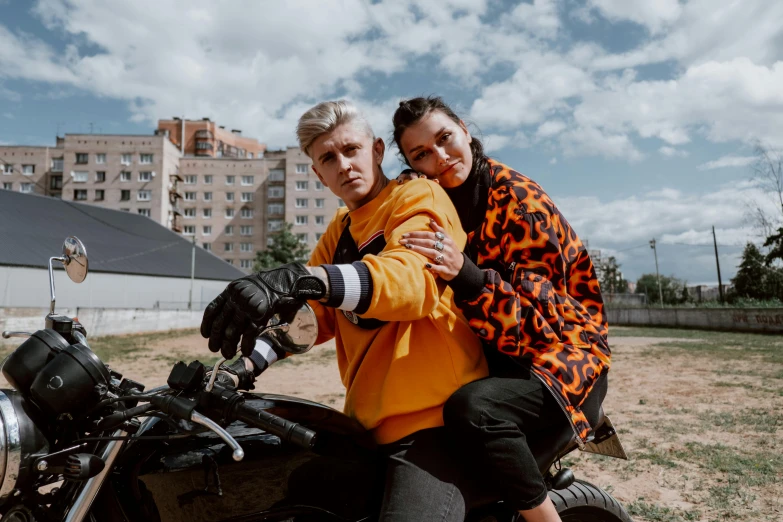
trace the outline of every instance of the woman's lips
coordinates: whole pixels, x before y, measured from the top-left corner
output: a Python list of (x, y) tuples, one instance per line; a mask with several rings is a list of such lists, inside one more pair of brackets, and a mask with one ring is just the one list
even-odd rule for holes
[(448, 167), (439, 174), (440, 177), (449, 173), (456, 167), (458, 163), (454, 163)]

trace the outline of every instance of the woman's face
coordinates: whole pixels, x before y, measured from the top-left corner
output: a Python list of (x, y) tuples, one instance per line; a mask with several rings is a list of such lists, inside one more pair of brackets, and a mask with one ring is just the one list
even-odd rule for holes
[(456, 123), (442, 111), (434, 110), (404, 131), (400, 139), (401, 148), (411, 167), (418, 172), (438, 181), (445, 189), (460, 186), (469, 176), (473, 161), (470, 145), (472, 139), (463, 122)]

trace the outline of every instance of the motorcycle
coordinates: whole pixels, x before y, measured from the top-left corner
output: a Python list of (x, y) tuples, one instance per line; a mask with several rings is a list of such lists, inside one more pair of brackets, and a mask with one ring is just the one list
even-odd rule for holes
[[(224, 359), (209, 368), (197, 361), (174, 364), (166, 385), (151, 390), (108, 367), (90, 349), (85, 329), (78, 321), (55, 313), (54, 261), (62, 263), (69, 278), (78, 284), (87, 277), (88, 261), (85, 246), (73, 235), (65, 240), (61, 256), (49, 258), (50, 306), (44, 329), (33, 332), (3, 332), (3, 337), (27, 338), (4, 360), (2, 372), (13, 388), (0, 390), (0, 522), (202, 522), (305, 522), (309, 521), (368, 522), (376, 519), (381, 498), (384, 463), (375, 451), (371, 436), (354, 420), (329, 407), (303, 399), (268, 393), (239, 392), (217, 381)], [(579, 447), (570, 429), (546, 434), (534, 452), (560, 516), (566, 522), (631, 522), (629, 515), (613, 497), (594, 485), (575, 479), (572, 471), (560, 465), (562, 458)], [(318, 323), (311, 308), (305, 304), (291, 321), (283, 323), (277, 315), (265, 328), (289, 353), (306, 353), (315, 343)], [(612, 422), (604, 415), (592, 441), (580, 449), (626, 459)], [(468, 522), (509, 522), (522, 519), (490, 494), (469, 512)]]

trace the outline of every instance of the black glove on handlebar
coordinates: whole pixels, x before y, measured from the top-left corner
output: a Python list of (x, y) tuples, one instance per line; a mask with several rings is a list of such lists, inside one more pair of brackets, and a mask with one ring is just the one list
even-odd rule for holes
[[(239, 358), (229, 365), (221, 365), (219, 371), (216, 382), (225, 388), (248, 391), (254, 389), (254, 383), (255, 379), (260, 372), (247, 369), (245, 358)], [(208, 378), (212, 371), (208, 371), (206, 377)], [(251, 365), (255, 368), (255, 364)]]
[(213, 352), (221, 351), (223, 357), (230, 359), (234, 357), (240, 337), (242, 353), (247, 356), (252, 353), (260, 326), (264, 326), (275, 313), (286, 314), (294, 313), (307, 300), (319, 300), (326, 294), (326, 284), (315, 276), (311, 275), (303, 265), (298, 263), (290, 263), (277, 268), (264, 271), (232, 281), (223, 292), (208, 305), (204, 313), (200, 330), (202, 336), (209, 339), (208, 348)]

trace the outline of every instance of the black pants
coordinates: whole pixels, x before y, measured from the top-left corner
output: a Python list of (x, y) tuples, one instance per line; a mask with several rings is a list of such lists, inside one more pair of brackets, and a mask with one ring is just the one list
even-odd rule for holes
[[(571, 429), (566, 415), (544, 384), (527, 369), (515, 368), (513, 376), (489, 377), (466, 385), (452, 395), (444, 407), (444, 420), (458, 450), (473, 469), (484, 488), (492, 488), (512, 509), (525, 510), (539, 506), (546, 499), (547, 491), (543, 478), (528, 445), (528, 439), (536, 436), (537, 432), (559, 429)], [(606, 393), (607, 377), (602, 374), (582, 408), (592, 425), (596, 422), (601, 403)]]
[(381, 446), (380, 451), (388, 458), (385, 479), (385, 489), (379, 518), (380, 522), (463, 522), (466, 514), (465, 500), (458, 484), (462, 469), (452, 450), (451, 443), (444, 428), (434, 428), (419, 431), (394, 443)]

